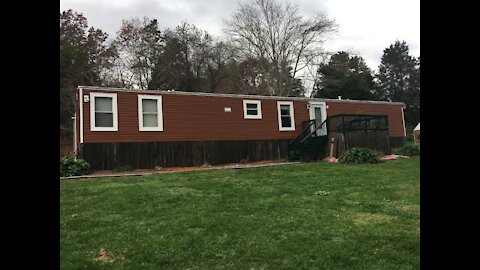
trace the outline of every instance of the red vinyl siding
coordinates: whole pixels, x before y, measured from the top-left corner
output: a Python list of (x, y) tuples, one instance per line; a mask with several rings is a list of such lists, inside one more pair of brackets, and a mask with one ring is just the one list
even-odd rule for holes
[[(138, 121), (138, 95), (153, 94), (148, 92), (133, 92), (109, 90), (91, 90), (84, 87), (83, 96), (91, 92), (110, 93), (117, 93), (118, 123), (118, 131), (90, 131), (90, 103), (83, 103), (83, 97), (79, 97), (83, 107), (83, 123), (84, 143), (117, 142), (180, 141), (214, 141), (237, 140), (271, 140), (292, 139), (300, 134), (303, 121), (309, 120), (308, 100), (300, 100), (292, 99), (294, 105), (295, 131), (279, 131), (277, 107), (277, 100), (269, 98), (255, 97), (247, 98), (239, 97), (183, 95), (179, 93), (160, 93), (154, 94), (162, 96), (163, 120), (163, 131), (139, 131)], [(327, 116), (344, 113), (358, 113), (388, 115), (390, 136), (404, 136), (402, 111), (401, 110), (402, 105), (394, 104), (356, 103), (338, 100), (326, 100), (327, 108)], [(262, 119), (244, 119), (243, 104), (244, 99), (261, 100)], [(230, 107), (232, 112), (224, 112), (224, 107)], [(79, 110), (77, 108), (77, 124), (80, 120)], [(77, 128), (78, 142), (80, 136)], [(290, 101), (285, 98), (280, 101)]]
[[(117, 92), (118, 122), (118, 132), (108, 131), (90, 131), (90, 103), (83, 103), (84, 108), (84, 143), (103, 142), (132, 142), (155, 141), (207, 141), (230, 140), (265, 140), (294, 139), (301, 130), (301, 122), (309, 118), (306, 106), (307, 101), (294, 101), (295, 131), (278, 131), (277, 101), (270, 99), (261, 99), (262, 119), (244, 119), (243, 108), (243, 98), (220, 97), (214, 96), (200, 96), (169, 94), (162, 94), (163, 120), (163, 131), (138, 131), (138, 106), (137, 95), (148, 93), (128, 92)], [(232, 112), (224, 112), (224, 107), (230, 107)], [(90, 92), (101, 92), (84, 89), (84, 95)], [(115, 91), (100, 91), (110, 93), (115, 93)]]

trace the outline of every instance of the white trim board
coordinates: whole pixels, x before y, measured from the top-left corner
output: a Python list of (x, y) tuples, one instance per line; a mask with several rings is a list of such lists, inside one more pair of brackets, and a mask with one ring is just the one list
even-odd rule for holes
[[(283, 100), (288, 101), (295, 100), (312, 101), (329, 102), (352, 103), (380, 104), (399, 105), (405, 106), (405, 103), (401, 102), (378, 101), (366, 100), (352, 100), (344, 99), (340, 100), (336, 99), (316, 98), (300, 97), (293, 97), (271, 96), (254, 95), (232, 94), (211, 93), (197, 92), (174, 91), (166, 90), (149, 90), (151, 94), (166, 95), (206, 96), (226, 97), (231, 98), (254, 99), (264, 99)], [(88, 90), (97, 91), (115, 91), (122, 92), (141, 93), (145, 93), (145, 90), (131, 89), (108, 87), (84, 86), (77, 86), (82, 87)]]
[[(315, 118), (315, 112), (313, 108), (318, 107), (322, 108), (321, 109), (321, 114), (322, 118), (321, 119), (321, 123), (322, 123), (326, 120), (327, 116), (326, 106), (326, 102), (309, 102), (309, 112), (310, 120), (316, 119)], [(317, 135), (326, 135), (327, 133), (327, 129), (325, 125), (324, 127), (320, 129), (317, 131)], [(312, 125), (312, 132), (314, 128)]]
[[(137, 100), (138, 98), (138, 113), (139, 131), (163, 131), (163, 125), (162, 96), (154, 95), (138, 95)], [(148, 99), (157, 100), (157, 127), (144, 127), (143, 124), (143, 105), (142, 100), (145, 100), (143, 99)]]
[(73, 119), (73, 150), (76, 157), (77, 151), (77, 133), (76, 135), (77, 129), (76, 125), (77, 123), (77, 115), (75, 112)]
[[(277, 101), (277, 109), (278, 123), (279, 131), (294, 131), (295, 129), (295, 123), (294, 110), (293, 101)], [(281, 111), (280, 109), (281, 105), (289, 105), (290, 107), (290, 113), (291, 123), (291, 127), (282, 127), (281, 118)]]
[(81, 88), (79, 88), (79, 94), (78, 101), (79, 99), (79, 104), (80, 124), (80, 143), (81, 145), (84, 141), (83, 130), (84, 129), (83, 125), (83, 89)]
[(310, 109), (314, 106), (317, 105), (321, 106), (322, 110), (322, 122), (325, 121), (326, 117), (327, 117), (326, 106), (326, 102), (309, 102), (310, 107), (309, 110), (310, 120), (315, 119), (314, 110)]
[[(118, 120), (117, 99), (117, 94), (115, 93), (106, 93), (90, 92), (90, 130), (93, 131), (118, 131)], [(97, 97), (107, 97), (112, 98), (112, 108), (113, 122), (113, 126), (111, 127), (96, 127), (95, 124), (95, 98)], [(82, 103), (83, 101), (83, 96), (82, 98)]]
[[(243, 105), (244, 119), (262, 119), (261, 101), (259, 100), (243, 100)], [(258, 114), (256, 115), (248, 115), (247, 112), (247, 104), (256, 104), (257, 106), (257, 110)]]

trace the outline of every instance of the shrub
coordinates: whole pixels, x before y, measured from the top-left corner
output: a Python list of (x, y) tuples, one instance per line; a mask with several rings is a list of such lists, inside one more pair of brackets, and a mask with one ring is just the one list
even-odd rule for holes
[(61, 177), (70, 176), (76, 176), (88, 174), (90, 173), (90, 166), (85, 160), (81, 159), (75, 159), (72, 157), (65, 157), (60, 160), (60, 175)]
[(394, 149), (393, 152), (394, 154), (406, 156), (416, 156), (420, 155), (420, 149), (419, 145), (408, 145), (410, 146), (406, 146)]
[(355, 147), (348, 150), (340, 157), (339, 162), (343, 163), (352, 164), (374, 163), (378, 163), (381, 162), (379, 155), (374, 151), (370, 149), (366, 148), (361, 148)]

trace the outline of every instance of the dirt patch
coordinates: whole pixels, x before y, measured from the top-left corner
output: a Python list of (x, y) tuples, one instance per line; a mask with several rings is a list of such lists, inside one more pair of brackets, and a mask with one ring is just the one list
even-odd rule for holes
[(106, 263), (110, 263), (114, 261), (113, 256), (114, 255), (110, 252), (107, 253), (105, 250), (106, 249), (101, 248), (98, 255), (95, 257), (95, 261), (98, 261)]
[(120, 255), (114, 256), (113, 253), (109, 252), (106, 252), (104, 248), (101, 248), (98, 255), (96, 256), (94, 260), (99, 262), (106, 263), (112, 263), (115, 261), (123, 263), (126, 261), (126, 257), (124, 255)]
[(173, 172), (188, 171), (205, 170), (215, 168), (247, 167), (251, 166), (287, 162), (286, 160), (263, 160), (261, 161), (252, 162), (246, 163), (232, 163), (219, 165), (209, 166), (185, 167), (175, 167), (152, 169), (136, 169), (132, 171), (124, 172), (117, 172), (113, 170), (98, 170), (94, 171), (89, 175), (120, 175), (143, 174), (164, 172)]
[(396, 217), (393, 216), (381, 214), (363, 213), (359, 213), (355, 215), (353, 220), (354, 224), (358, 225), (362, 225), (375, 224), (389, 222)]

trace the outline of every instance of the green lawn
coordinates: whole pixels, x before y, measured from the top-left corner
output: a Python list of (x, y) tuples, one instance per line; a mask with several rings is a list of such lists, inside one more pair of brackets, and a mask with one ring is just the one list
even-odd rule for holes
[[(91, 180), (62, 180), (60, 184), (61, 196), (60, 222), (61, 226), (61, 269), (357, 269), (419, 269), (420, 237), (420, 157), (408, 159), (387, 161), (381, 164), (365, 165), (330, 164), (321, 162), (261, 168), (217, 170), (152, 175), (140, 177), (107, 178)], [(103, 261), (95, 259), (103, 247), (106, 253)]]

